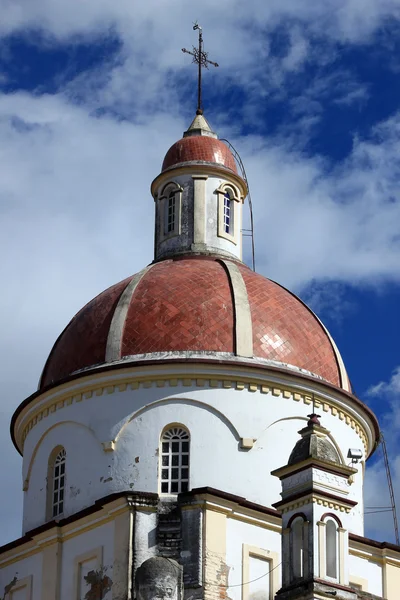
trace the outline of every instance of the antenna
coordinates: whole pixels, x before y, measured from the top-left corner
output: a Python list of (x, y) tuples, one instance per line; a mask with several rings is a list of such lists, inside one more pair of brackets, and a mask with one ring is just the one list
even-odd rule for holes
[(248, 192), (247, 196), (248, 200), (250, 216), (250, 230), (241, 230), (248, 232), (243, 235), (247, 235), (251, 238), (252, 256), (252, 268), (254, 272), (256, 270), (255, 257), (255, 248), (254, 231), (254, 227), (253, 210), (251, 197), (249, 184), (244, 166), (244, 165), (239, 154), (232, 144), (226, 139), (221, 139), (221, 141), (225, 142), (228, 146), (233, 154), (239, 167), (241, 171), (242, 176), (246, 183)]
[(396, 543), (398, 545), (400, 545), (399, 533), (398, 526), (396, 506), (391, 474), (390, 467), (387, 450), (385, 439), (382, 431), (380, 431), (380, 440), (379, 440), (382, 445), (385, 466), (388, 484), (391, 504), (391, 508), (393, 516), (394, 527)]
[(382, 444), (382, 449), (388, 485), (390, 498), (390, 506), (366, 506), (364, 513), (366, 515), (379, 513), (392, 512), (393, 517), (394, 529), (396, 544), (400, 545), (399, 533), (398, 526), (396, 506), (389, 461), (385, 439), (382, 431), (380, 431), (380, 435), (378, 445)]

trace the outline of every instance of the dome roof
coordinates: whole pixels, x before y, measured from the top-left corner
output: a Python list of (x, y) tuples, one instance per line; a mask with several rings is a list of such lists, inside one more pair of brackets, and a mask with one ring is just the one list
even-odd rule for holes
[(307, 426), (299, 432), (302, 437), (296, 444), (292, 451), (288, 461), (288, 465), (294, 465), (311, 458), (333, 463), (341, 464), (339, 454), (327, 436), (329, 433), (320, 423), (317, 415), (313, 413), (310, 417)]
[(229, 148), (221, 141), (213, 137), (198, 135), (188, 137), (184, 137), (173, 144), (167, 152), (162, 165), (162, 172), (172, 167), (183, 166), (188, 164), (192, 165), (196, 163), (204, 164), (205, 163), (221, 166), (237, 174), (237, 170), (235, 160)]
[[(197, 256), (171, 259), (153, 264), (138, 274), (110, 287), (87, 304), (70, 322), (57, 340), (45, 365), (39, 388), (53, 384), (79, 371), (97, 366), (105, 366), (130, 357), (150, 359), (156, 353), (164, 353), (162, 357), (168, 358), (183, 352), (202, 353), (208, 356), (222, 353), (225, 359), (239, 354), (236, 342), (239, 328), (243, 328), (254, 359), (274, 362), (275, 366), (302, 369), (336, 386), (348, 389), (348, 382), (340, 356), (328, 333), (316, 316), (295, 296), (279, 285), (252, 271), (242, 263), (224, 259)], [(247, 302), (241, 296), (240, 311), (235, 300), (244, 289)], [(239, 313), (242, 309), (249, 314), (244, 320)], [(251, 351), (246, 360), (252, 360)], [(236, 273), (236, 279), (232, 274), (233, 269)], [(238, 285), (244, 286), (238, 292)]]

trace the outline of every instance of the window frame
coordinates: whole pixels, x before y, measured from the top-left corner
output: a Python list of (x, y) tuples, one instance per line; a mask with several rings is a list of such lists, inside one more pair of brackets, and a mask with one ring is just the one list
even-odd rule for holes
[[(339, 554), (339, 545), (338, 526), (337, 521), (329, 517), (324, 521), (326, 526), (325, 529), (325, 570), (326, 578), (335, 581), (339, 581), (339, 563), (340, 559)], [(334, 542), (334, 559), (335, 575), (328, 574), (328, 570), (330, 569), (329, 558), (330, 550), (329, 543), (332, 537)], [(333, 526), (333, 532), (331, 526)]]
[(250, 584), (253, 583), (250, 579), (250, 559), (255, 558), (264, 561), (268, 566), (269, 596), (268, 600), (274, 600), (277, 592), (280, 586), (279, 571), (278, 569), (280, 560), (278, 553), (252, 545), (243, 542), (242, 547), (242, 591), (241, 600), (250, 600)]
[[(59, 519), (63, 517), (65, 510), (65, 495), (67, 476), (66, 462), (67, 454), (64, 446), (61, 445), (54, 448), (49, 457), (47, 479), (47, 495), (46, 512), (47, 520)], [(62, 509), (54, 513), (55, 506), (61, 506)], [(56, 475), (56, 468), (60, 466), (60, 473)], [(57, 494), (57, 499), (55, 502), (54, 495)], [(62, 492), (62, 499), (60, 499), (60, 492)], [(57, 490), (56, 487), (56, 481), (57, 483)], [(62, 456), (60, 460), (60, 455)]]
[[(347, 533), (337, 515), (333, 513), (325, 513), (317, 524), (319, 531), (319, 567), (320, 577), (329, 581), (343, 584), (344, 578), (343, 566), (345, 561), (345, 556), (343, 556), (343, 540), (340, 539)], [(335, 578), (328, 574), (328, 523), (333, 522), (335, 530), (335, 555), (336, 569)]]
[[(216, 190), (216, 192), (218, 199), (218, 218), (217, 233), (218, 237), (224, 238), (230, 241), (236, 245), (238, 236), (238, 225), (237, 220), (239, 219), (240, 213), (238, 209), (238, 204), (240, 201), (240, 196), (236, 187), (231, 184), (224, 184)], [(226, 201), (228, 195), (230, 202), (229, 209), (229, 231), (226, 231)]]
[[(159, 199), (159, 213), (160, 241), (164, 241), (181, 234), (181, 200), (183, 188), (175, 182), (168, 182), (162, 189)], [(173, 222), (173, 226), (169, 229), (169, 218), (170, 214), (169, 209), (171, 200), (173, 200), (173, 211), (174, 217)]]
[[(173, 423), (164, 428), (160, 436), (159, 467), (159, 494), (165, 496), (174, 496), (180, 493), (190, 490), (190, 452), (191, 440), (190, 433), (187, 427), (179, 423)], [(172, 476), (175, 469), (179, 470), (177, 476)], [(180, 432), (181, 437), (177, 439), (174, 437)], [(182, 471), (186, 472), (187, 476), (182, 476)], [(174, 448), (173, 444), (178, 444), (178, 448)], [(163, 478), (165, 473), (167, 473), (167, 477)], [(167, 491), (164, 490), (167, 485)], [(169, 445), (167, 449), (165, 445)]]
[[(305, 521), (302, 516), (296, 515), (291, 524), (290, 529), (291, 542), (290, 546), (291, 550), (291, 562), (290, 577), (292, 581), (304, 578), (304, 558), (305, 546), (304, 533), (305, 535), (304, 526)], [(296, 562), (295, 550), (297, 545), (299, 550), (299, 567), (300, 573), (295, 570)], [(300, 535), (300, 539), (296, 540), (296, 534)], [(296, 530), (300, 524), (299, 532)]]

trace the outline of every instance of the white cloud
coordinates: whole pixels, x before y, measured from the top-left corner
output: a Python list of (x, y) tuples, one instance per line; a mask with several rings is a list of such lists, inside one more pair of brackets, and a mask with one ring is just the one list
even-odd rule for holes
[(374, 285), (385, 280), (400, 281), (400, 239), (398, 233), (398, 224), (400, 217), (400, 201), (398, 189), (400, 137), (400, 115), (395, 115), (392, 119), (376, 127), (368, 140), (354, 140), (353, 152), (340, 165), (333, 168), (319, 157), (307, 157), (285, 146), (282, 140), (276, 146), (273, 141), (252, 150), (252, 140), (238, 140), (235, 144), (240, 150), (245, 163), (252, 191), (256, 223), (256, 244), (259, 268), (264, 272), (298, 290), (315, 278), (322, 281), (336, 280), (353, 285)]
[(367, 392), (367, 396), (372, 397), (386, 396), (393, 397), (397, 397), (400, 393), (400, 365), (393, 372), (389, 381), (387, 382), (382, 381), (370, 387)]
[[(357, 41), (371, 34), (383, 20), (391, 17), (396, 18), (399, 13), (399, 0), (382, 0), (378, 2), (371, 0), (328, 0), (322, 4), (307, 0), (300, 3), (295, 0), (282, 0), (265, 3), (260, 0), (250, 0), (245, 5), (238, 0), (224, 0), (216, 3), (211, 0), (205, 0), (200, 7), (196, 7), (195, 16), (192, 7), (182, 0), (172, 0), (168, 3), (157, 0), (149, 0), (145, 3), (135, 2), (128, 0), (115, 0), (112, 4), (106, 0), (87, 0), (83, 3), (78, 0), (71, 0), (67, 4), (61, 0), (1, 0), (0, 7), (2, 15), (1, 30), (4, 34), (31, 27), (44, 28), (47, 34), (52, 34), (59, 38), (79, 34), (91, 34), (102, 31), (108, 27), (113, 26), (127, 39), (140, 35), (144, 38), (151, 32), (156, 33), (158, 38), (176, 40), (185, 23), (190, 24), (196, 17), (213, 30), (222, 29), (229, 30), (230, 26), (251, 28), (274, 27), (282, 18), (286, 21), (293, 19), (308, 23), (313, 33), (322, 33), (343, 40)], [(233, 44), (226, 44), (231, 52)]]

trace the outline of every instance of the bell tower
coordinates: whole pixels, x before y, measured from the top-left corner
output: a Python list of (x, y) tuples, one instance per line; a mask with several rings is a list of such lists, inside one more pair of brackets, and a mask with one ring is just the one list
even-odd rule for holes
[(356, 600), (355, 590), (349, 587), (349, 540), (348, 535), (352, 510), (358, 503), (348, 498), (350, 485), (357, 470), (342, 463), (338, 452), (329, 437), (330, 432), (320, 424), (319, 416), (314, 413), (309, 416), (307, 426), (298, 432), (302, 437), (296, 444), (291, 454), (287, 465), (270, 473), (279, 478), (282, 484), (282, 500), (273, 505), (282, 515), (282, 586), (276, 596), (276, 600), (314, 600), (332, 597), (342, 600)]

